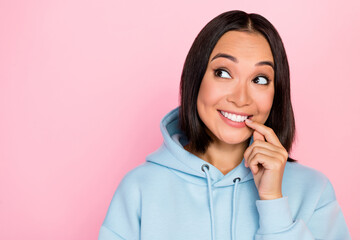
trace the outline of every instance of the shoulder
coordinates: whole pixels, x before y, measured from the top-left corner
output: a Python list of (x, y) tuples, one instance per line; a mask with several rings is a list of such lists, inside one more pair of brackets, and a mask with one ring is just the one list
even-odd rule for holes
[(304, 198), (309, 198), (316, 199), (319, 205), (323, 205), (329, 202), (336, 200), (335, 192), (332, 184), (329, 179), (325, 174), (318, 170), (301, 164), (297, 162), (287, 162), (284, 173), (283, 182), (288, 192), (298, 196), (300, 195)]
[(318, 170), (302, 164), (297, 162), (287, 162), (286, 165), (284, 174), (286, 174), (288, 178), (289, 177), (294, 178), (294, 180), (300, 181), (302, 182), (306, 181), (320, 183), (325, 184), (329, 180), (325, 174)]
[(124, 188), (140, 189), (142, 186), (147, 185), (155, 180), (160, 180), (165, 179), (166, 175), (170, 171), (166, 171), (167, 168), (162, 167), (156, 164), (148, 162), (145, 162), (126, 173), (122, 179), (119, 185), (119, 187)]

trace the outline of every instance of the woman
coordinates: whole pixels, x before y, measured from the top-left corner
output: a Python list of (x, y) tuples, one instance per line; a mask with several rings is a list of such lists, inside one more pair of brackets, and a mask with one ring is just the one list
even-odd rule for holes
[(99, 239), (187, 240), (192, 239), (307, 239), (350, 239), (349, 232), (332, 186), (327, 177), (318, 171), (302, 165), (288, 157), (295, 133), (295, 123), (290, 98), (289, 68), (284, 47), (276, 29), (263, 16), (237, 11), (230, 11), (217, 16), (204, 27), (195, 40), (186, 58), (181, 79), (181, 105), (166, 115), (161, 122), (161, 131), (165, 141), (158, 150), (148, 156), (145, 163), (131, 171), (123, 178), (114, 195), (100, 231)]

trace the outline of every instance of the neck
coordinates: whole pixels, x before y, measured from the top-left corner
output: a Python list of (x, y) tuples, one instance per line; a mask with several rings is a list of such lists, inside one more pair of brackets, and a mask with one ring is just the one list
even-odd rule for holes
[(238, 144), (229, 144), (219, 141), (214, 141), (210, 144), (205, 153), (197, 153), (189, 149), (189, 145), (185, 146), (184, 148), (198, 157), (208, 162), (214, 166), (218, 169), (225, 175), (241, 163), (246, 149), (248, 146), (250, 139)]

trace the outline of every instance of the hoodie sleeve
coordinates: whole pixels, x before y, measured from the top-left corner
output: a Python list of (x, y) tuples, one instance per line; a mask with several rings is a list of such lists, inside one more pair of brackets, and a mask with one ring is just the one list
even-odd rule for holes
[(140, 193), (139, 186), (129, 172), (123, 179), (120, 183), (115, 192), (112, 199), (109, 207), (104, 221), (100, 229), (98, 240), (132, 240), (139, 239), (140, 233)]
[(281, 240), (285, 239), (300, 240), (311, 240), (315, 239), (338, 240), (338, 239), (347, 240), (351, 239), (342, 211), (336, 199), (334, 190), (332, 184), (327, 180), (326, 186), (318, 202), (316, 207), (313, 211), (312, 215), (306, 222), (302, 219), (292, 219), (292, 215), (287, 196), (278, 199), (270, 200), (257, 200), (256, 204), (259, 214), (259, 228), (255, 236), (255, 240)]

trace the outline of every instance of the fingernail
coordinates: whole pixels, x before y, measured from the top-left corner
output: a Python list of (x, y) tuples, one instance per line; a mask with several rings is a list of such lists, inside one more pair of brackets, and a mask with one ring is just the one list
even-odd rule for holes
[(252, 120), (251, 119), (247, 119), (244, 121), (250, 122), (251, 124)]

